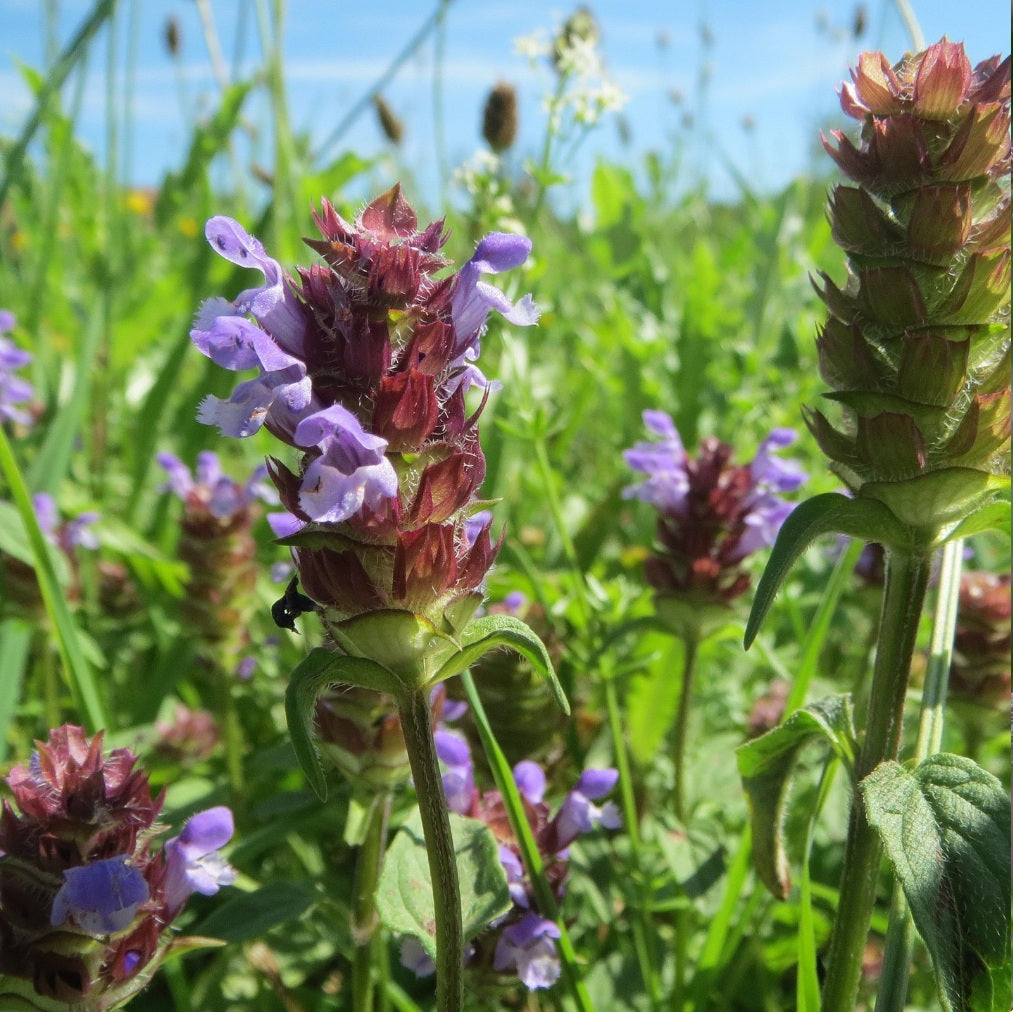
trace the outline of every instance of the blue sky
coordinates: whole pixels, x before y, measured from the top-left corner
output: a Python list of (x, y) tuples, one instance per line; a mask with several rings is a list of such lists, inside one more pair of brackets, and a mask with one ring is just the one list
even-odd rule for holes
[[(601, 27), (603, 56), (611, 77), (630, 99), (624, 110), (631, 149), (622, 148), (614, 119), (606, 119), (584, 142), (570, 168), (578, 195), (597, 156), (636, 162), (648, 148), (670, 153), (680, 137), (686, 142), (683, 118), (690, 111), (698, 127), (686, 149), (687, 172), (705, 174), (717, 196), (735, 193), (725, 159), (736, 165), (756, 188), (774, 189), (814, 164), (818, 128), (837, 113), (835, 90), (861, 49), (880, 48), (895, 60), (911, 43), (893, 0), (869, 0), (864, 34), (857, 42), (850, 31), (858, 5), (851, 0), (769, 0), (765, 2), (601, 0), (590, 5)], [(292, 121), (319, 144), (432, 13), (436, 1), (385, 0), (370, 4), (288, 0), (284, 38), (285, 70)], [(214, 106), (217, 90), (194, 0), (121, 0), (118, 29), (121, 68), (131, 34), (136, 40), (136, 69), (130, 99), (136, 123), (123, 165), (131, 183), (152, 184), (181, 161), (189, 140), (189, 123)], [(487, 90), (500, 78), (516, 84), (521, 98), (519, 157), (536, 152), (546, 127), (541, 101), (553, 80), (514, 51), (513, 39), (541, 30), (547, 37), (576, 6), (529, 0), (456, 0), (447, 10), (443, 61), (443, 111), (448, 165), (457, 166), (482, 146), (477, 132)], [(433, 46), (430, 40), (407, 61), (384, 93), (407, 127), (399, 158), (410, 165), (427, 200), (436, 200), (437, 161), (433, 136)], [(17, 70), (18, 63), (41, 67), (45, 41), (44, 5), (36, 0), (0, 0), (0, 134), (17, 133), (30, 109), (30, 98)], [(972, 62), (1010, 49), (1010, 6), (1003, 0), (910, 0), (928, 42), (944, 34), (965, 42)], [(251, 0), (209, 0), (227, 63), (243, 52), (251, 65), (260, 61)], [(105, 43), (93, 52), (84, 86), (78, 132), (100, 156), (105, 147)], [(345, 134), (343, 145), (368, 155), (386, 149), (371, 110)], [(83, 0), (59, 2), (58, 42), (62, 45), (93, 6)], [(169, 15), (179, 20), (183, 44), (178, 65), (170, 61), (161, 38)], [(255, 102), (246, 109), (253, 124), (264, 114), (264, 104)], [(703, 25), (711, 42), (701, 42)]]

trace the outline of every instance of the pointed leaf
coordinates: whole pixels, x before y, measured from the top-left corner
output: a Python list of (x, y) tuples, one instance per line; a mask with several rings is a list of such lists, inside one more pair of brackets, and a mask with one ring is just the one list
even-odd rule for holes
[(445, 663), (436, 676), (434, 684), (441, 682), (467, 668), (489, 650), (501, 646), (510, 648), (524, 656), (549, 684), (557, 703), (566, 715), (570, 713), (569, 703), (557, 678), (547, 650), (541, 640), (523, 621), (509, 615), (497, 614), (484, 616), (469, 623), (461, 637), (462, 649)]
[(394, 676), (379, 664), (363, 658), (351, 657), (323, 648), (315, 648), (291, 673), (286, 695), (286, 715), (293, 746), (301, 767), (315, 792), (322, 801), (327, 798), (327, 785), (318, 750), (313, 740), (315, 702), (327, 685), (338, 683), (354, 685), (386, 692), (394, 692), (399, 685)]
[[(429, 861), (420, 818), (417, 811), (400, 830), (386, 853), (376, 896), (377, 910), (383, 923), (394, 933), (415, 936), (434, 961), (436, 956), (435, 915)], [(499, 858), (498, 844), (489, 827), (477, 820), (450, 813), (460, 883), (464, 937), (468, 941), (509, 910), (512, 904), (505, 872)]]
[(251, 893), (240, 893), (216, 906), (213, 912), (196, 926), (195, 933), (233, 943), (261, 937), (270, 929), (280, 924), (299, 919), (316, 900), (316, 890), (311, 883), (302, 881), (288, 882), (275, 881), (267, 884)]
[(895, 544), (906, 542), (906, 529), (882, 502), (862, 498), (852, 499), (837, 493), (826, 493), (807, 500), (796, 507), (782, 525), (756, 591), (743, 642), (747, 649), (754, 640), (780, 586), (794, 562), (819, 535), (830, 533), (841, 533), (867, 541)]
[(822, 739), (828, 742), (838, 757), (851, 767), (856, 746), (850, 695), (838, 695), (819, 700), (795, 712), (780, 726), (737, 749), (739, 771), (747, 797), (752, 825), (754, 862), (758, 875), (771, 892), (780, 899), (787, 898), (790, 886), (790, 873), (784, 848), (783, 825), (791, 775), (801, 749), (811, 741)]
[[(966, 757), (937, 753), (910, 770), (892, 761), (878, 766), (861, 784), (868, 820), (877, 829), (903, 888), (916, 926), (930, 952), (943, 1008), (957, 1010), (1008, 1008), (1010, 939), (1010, 800), (999, 780)], [(995, 977), (1005, 977), (1005, 986), (996, 982)]]

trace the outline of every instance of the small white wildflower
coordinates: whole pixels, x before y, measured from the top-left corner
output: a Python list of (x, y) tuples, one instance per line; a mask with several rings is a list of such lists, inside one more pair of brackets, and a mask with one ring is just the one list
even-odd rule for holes
[(569, 44), (559, 53), (559, 63), (560, 71), (565, 74), (572, 74), (582, 80), (602, 75), (602, 64), (596, 40), (576, 37), (572, 39)]
[(543, 32), (540, 28), (530, 35), (517, 37), (513, 42), (513, 48), (515, 53), (533, 62), (548, 56), (552, 50)]

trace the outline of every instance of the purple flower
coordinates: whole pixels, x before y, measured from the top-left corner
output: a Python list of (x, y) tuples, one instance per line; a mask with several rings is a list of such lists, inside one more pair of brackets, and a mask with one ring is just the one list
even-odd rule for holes
[(546, 779), (543, 769), (536, 763), (529, 760), (522, 760), (514, 766), (513, 771), (515, 782), (521, 794), (530, 802), (536, 805), (543, 800), (546, 784)]
[(159, 453), (156, 459), (167, 473), (168, 481), (165, 487), (191, 507), (205, 508), (218, 520), (228, 520), (246, 508), (256, 499), (273, 504), (278, 502), (277, 492), (266, 482), (267, 468), (262, 464), (257, 466), (245, 484), (240, 484), (222, 473), (218, 455), (211, 451), (203, 451), (198, 454), (194, 475), (176, 456), (166, 452)]
[(87, 528), (99, 519), (96, 511), (87, 511), (70, 520), (61, 523), (54, 499), (47, 493), (35, 493), (32, 498), (37, 522), (43, 534), (50, 543), (57, 546), (68, 554), (77, 546), (89, 549), (97, 549), (99, 545), (98, 537)]
[(506, 874), (510, 895), (515, 905), (523, 909), (529, 908), (530, 902), (524, 882), (524, 869), (518, 854), (507, 846), (500, 844), (498, 848), (500, 862)]
[(689, 489), (689, 479), (686, 468), (686, 453), (673, 421), (669, 415), (661, 411), (647, 410), (642, 416), (647, 429), (662, 438), (652, 442), (640, 442), (622, 455), (632, 469), (648, 475), (647, 480), (623, 490), (623, 498), (637, 498), (653, 504), (662, 512), (677, 515), (682, 514)]
[(505, 928), (497, 944), (494, 956), (494, 969), (501, 972), (515, 969), (522, 983), (531, 990), (551, 987), (560, 976), (560, 966), (554, 940), (560, 937), (560, 930), (555, 923), (530, 912), (522, 917), (520, 921)]
[(442, 778), (448, 809), (461, 814), (470, 814), (474, 792), (473, 765), (469, 746), (466, 740), (457, 733), (438, 727), (434, 733), (437, 755), (445, 767)]
[(242, 438), (254, 434), (267, 421), (274, 432), (290, 434), (311, 405), (312, 387), (304, 362), (282, 349), (272, 336), (244, 318), (222, 312), (232, 308), (224, 299), (206, 301), (196, 316), (190, 336), (197, 349), (224, 368), (234, 371), (258, 368), (259, 376), (237, 386), (227, 401), (209, 394), (199, 406), (198, 419), (206, 424), (217, 426), (222, 434)]
[(122, 930), (131, 924), (139, 907), (149, 899), (149, 888), (141, 872), (131, 865), (126, 854), (63, 870), (64, 884), (54, 898), (50, 920), (52, 926), (61, 926), (70, 918), (81, 929), (91, 935), (110, 935)]
[(523, 609), (528, 602), (526, 595), (522, 591), (516, 590), (507, 594), (501, 602), (501, 606), (505, 613), (515, 615)]
[(225, 216), (214, 216), (206, 223), (205, 236), (212, 247), (225, 259), (239, 266), (260, 270), (265, 275), (265, 284), (243, 291), (230, 303), (223, 299), (216, 300), (215, 304), (224, 316), (225, 307), (234, 315), (250, 314), (267, 330), (281, 346), (296, 355), (302, 355), (306, 320), (295, 297), (287, 287), (282, 270), (278, 262), (268, 256), (259, 240), (251, 236), (234, 220)]
[(467, 542), (468, 546), (473, 546), (478, 539), (484, 529), (491, 526), (493, 518), (491, 511), (487, 510), (480, 510), (466, 518), (464, 524), (464, 535)]
[(524, 263), (531, 251), (531, 241), (525, 236), (502, 233), (490, 233), (480, 241), (472, 258), (460, 268), (452, 303), (452, 317), (457, 337), (456, 352), (459, 356), (468, 347), (474, 347), (484, 331), (489, 312), (494, 309), (500, 312), (508, 322), (518, 326), (530, 326), (537, 322), (540, 313), (529, 293), (515, 304), (498, 289), (480, 280), (481, 274), (497, 274), (519, 266)]
[(456, 374), (447, 386), (450, 393), (464, 382), (466, 390), (471, 383), (486, 388), (490, 383), (473, 363), (479, 355), (480, 339), (486, 328), (487, 317), (492, 310), (498, 310), (507, 321), (518, 326), (530, 326), (538, 322), (539, 311), (529, 293), (514, 304), (498, 289), (480, 280), (482, 274), (496, 274), (522, 265), (531, 251), (531, 241), (525, 236), (491, 232), (480, 241), (473, 256), (460, 270), (452, 302), (452, 317), (457, 339), (454, 350), (452, 365)]
[(807, 474), (795, 460), (785, 460), (772, 456), (771, 451), (781, 450), (794, 443), (798, 434), (790, 428), (776, 428), (760, 446), (750, 466), (752, 476), (757, 485), (775, 492), (788, 492), (796, 490), (807, 479)]
[(568, 794), (551, 824), (555, 832), (554, 849), (558, 852), (563, 850), (581, 834), (590, 831), (597, 823), (608, 829), (617, 829), (621, 827), (621, 821), (617, 807), (611, 801), (600, 807), (592, 803), (612, 791), (618, 779), (617, 769), (586, 769), (582, 774), (575, 788)]
[(242, 681), (248, 681), (253, 675), (257, 667), (257, 660), (255, 656), (249, 655), (239, 661), (235, 669), (235, 677)]
[(388, 441), (365, 431), (355, 415), (340, 405), (336, 404), (302, 419), (295, 431), (295, 443), (302, 447), (317, 447), (323, 452), (311, 462), (303, 478), (299, 505), (306, 514), (317, 522), (338, 523), (351, 517), (364, 506), (374, 511), (384, 499), (396, 496), (398, 489), (398, 476), (384, 452)]
[(227, 807), (218, 806), (196, 814), (186, 822), (180, 834), (165, 843), (167, 866), (165, 896), (168, 909), (174, 912), (182, 908), (191, 893), (197, 892), (203, 895), (213, 895), (223, 885), (235, 882), (236, 872), (217, 851), (232, 838), (234, 830), (233, 814)]
[(413, 972), (417, 978), (431, 976), (436, 970), (435, 964), (417, 938), (409, 935), (404, 937), (401, 943), (399, 954), (401, 965)]
[(32, 357), (30, 353), (18, 348), (3, 335), (15, 327), (15, 317), (8, 310), (0, 310), (0, 420), (7, 419), (22, 425), (29, 425), (32, 421), (31, 416), (13, 405), (30, 400), (34, 395), (34, 389), (29, 382), (20, 377), (12, 375), (13, 371), (22, 367), (30, 362)]

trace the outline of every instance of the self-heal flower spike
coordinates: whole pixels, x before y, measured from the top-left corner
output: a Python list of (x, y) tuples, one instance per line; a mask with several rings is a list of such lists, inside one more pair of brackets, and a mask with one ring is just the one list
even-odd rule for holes
[(267, 479), (267, 465), (258, 465), (244, 482), (232, 478), (223, 471), (218, 455), (211, 451), (199, 452), (193, 472), (173, 454), (161, 451), (156, 458), (168, 478), (165, 488), (183, 502), (177, 555), (189, 566), (186, 592), (180, 604), (181, 616), (204, 661), (230, 681), (249, 645), (249, 623), (256, 606), (255, 590), (257, 578), (256, 544), (251, 530), (258, 515), (258, 502), (277, 505), (278, 495)]
[(961, 44), (943, 40), (891, 67), (881, 53), (864, 53), (841, 94), (842, 110), (863, 124), (858, 146), (839, 130), (823, 143), (842, 171), (858, 185), (836, 185), (829, 204), (833, 237), (849, 257), (848, 281), (842, 289), (824, 274), (819, 292), (830, 314), (818, 338), (820, 372), (830, 388), (835, 412), (809, 411), (807, 423), (835, 470), (856, 496), (883, 502), (902, 525), (889, 539), (929, 546), (1006, 484), (1009, 471), (1010, 403), (1009, 369), (1010, 227), (1010, 61), (994, 57), (972, 68)]
[(214, 249), (231, 262), (261, 270), (265, 283), (232, 299), (210, 298), (198, 313), (191, 336), (196, 346), (216, 363), (235, 371), (257, 370), (257, 377), (241, 383), (227, 401), (206, 400), (199, 417), (231, 435), (248, 435), (263, 426), (300, 455), (296, 469), (278, 457), (268, 459), (285, 511), (271, 519), (276, 533), (290, 538), (304, 593), (322, 606), (322, 618), (345, 650), (350, 647), (335, 630), (342, 621), (380, 609), (404, 610), (441, 625), (452, 602), (476, 593), (499, 548), (491, 537), (491, 523), (476, 525), (476, 494), (486, 468), (475, 425), (483, 404), (469, 413), (464, 398), (469, 387), (490, 388), (476, 361), (489, 314), (495, 310), (516, 326), (535, 324), (539, 314), (529, 295), (515, 301), (482, 278), (522, 265), (531, 249), (525, 236), (488, 234), (460, 270), (447, 275), (442, 220), (420, 229), (414, 212), (396, 186), (349, 223), (325, 200), (315, 220), (323, 237), (306, 241), (324, 260), (289, 276), (238, 223), (221, 216), (209, 220), (206, 233)]
[(15, 766), (6, 779), (11, 795), (0, 815), (0, 990), (5, 1007), (100, 1012), (122, 1006), (148, 983), (163, 959), (175, 945), (189, 947), (191, 943), (170, 933), (170, 926), (192, 891), (211, 892), (235, 876), (213, 851), (228, 841), (232, 831), (231, 814), (223, 807), (195, 815), (164, 851), (156, 847), (163, 796), (152, 797), (146, 773), (136, 768), (136, 757), (126, 748), (104, 754), (102, 733), (89, 739), (79, 727), (65, 726), (53, 730), (24, 766)]
[[(546, 676), (554, 679), (545, 649), (518, 620), (483, 621), (469, 640), (469, 628), (498, 548), (489, 523), (467, 523), (483, 508), (477, 494), (486, 470), (477, 424), (492, 387), (475, 365), (488, 316), (494, 309), (519, 326), (534, 323), (538, 314), (529, 295), (515, 302), (481, 278), (521, 265), (531, 249), (525, 237), (489, 235), (457, 273), (448, 273), (442, 220), (422, 228), (397, 185), (348, 222), (325, 199), (315, 219), (321, 238), (305, 241), (323, 260), (289, 276), (239, 224), (221, 216), (208, 222), (207, 239), (228, 260), (260, 269), (265, 283), (232, 300), (206, 302), (191, 333), (197, 348), (228, 369), (258, 371), (225, 401), (207, 400), (200, 417), (240, 437), (262, 427), (290, 449), (267, 461), (284, 510), (273, 526), (292, 550), (297, 573), (275, 614), (286, 625), (296, 612), (316, 610), (333, 646), (312, 651), (292, 674), (285, 708), (296, 754), (315, 791), (325, 797), (326, 779), (313, 735), (316, 700), (328, 686), (345, 683), (393, 697), (413, 771), (428, 851), (434, 896), (438, 1002), (444, 1009), (461, 1003), (462, 917), (449, 821), (443, 806), (429, 718), (429, 692), (487, 649), (524, 640), (543, 659)], [(467, 406), (470, 387), (481, 388), (482, 400)]]
[(677, 621), (706, 622), (710, 614), (725, 615), (728, 603), (747, 591), (751, 578), (742, 565), (749, 555), (773, 544), (780, 527), (794, 506), (780, 495), (797, 490), (807, 476), (796, 462), (776, 455), (796, 440), (792, 429), (775, 429), (764, 441), (748, 466), (732, 463), (732, 447), (713, 438), (703, 439), (696, 459), (687, 454), (672, 418), (662, 411), (650, 410), (643, 415), (646, 428), (656, 438), (640, 443), (623, 453), (627, 464), (647, 478), (625, 489), (622, 496), (647, 501), (657, 508), (659, 549), (646, 563), (646, 578), (655, 590), (659, 609)]
[(162, 452), (157, 455), (157, 461), (167, 474), (168, 480), (166, 488), (174, 493), (186, 506), (192, 522), (203, 513), (209, 514), (225, 525), (257, 500), (271, 504), (277, 504), (277, 495), (267, 481), (267, 470), (265, 465), (258, 466), (245, 483), (239, 483), (222, 472), (218, 455), (211, 451), (198, 453), (195, 474), (181, 461), (170, 453)]

